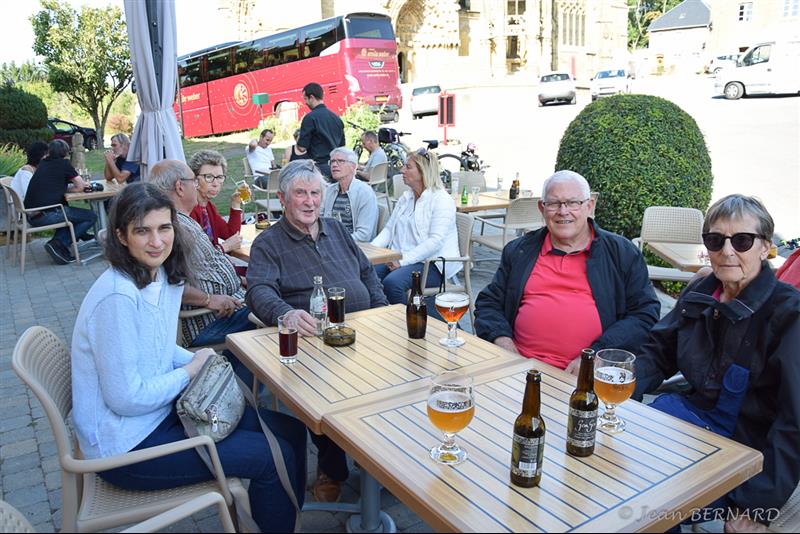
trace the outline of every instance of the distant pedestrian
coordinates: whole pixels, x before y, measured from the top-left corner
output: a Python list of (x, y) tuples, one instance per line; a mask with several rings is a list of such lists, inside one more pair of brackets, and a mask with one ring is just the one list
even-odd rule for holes
[(319, 84), (311, 82), (303, 88), (303, 96), (305, 102), (311, 110), (302, 120), (297, 146), (307, 151), (311, 158), (325, 177), (331, 179), (330, 167), (328, 163), (329, 155), (334, 148), (345, 146), (344, 126), (342, 120), (325, 106), (323, 100), (323, 89)]

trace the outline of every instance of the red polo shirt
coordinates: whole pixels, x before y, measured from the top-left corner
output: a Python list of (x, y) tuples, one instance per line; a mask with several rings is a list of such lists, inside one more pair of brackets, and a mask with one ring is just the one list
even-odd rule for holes
[(590, 346), (602, 333), (602, 327), (594, 298), (587, 277), (586, 261), (591, 243), (583, 251), (567, 254), (554, 248), (549, 232), (545, 238), (539, 257), (526, 284), (514, 326), (514, 339), (517, 350), (525, 357), (536, 358), (551, 365), (563, 369), (574, 359), (579, 356), (581, 350)]

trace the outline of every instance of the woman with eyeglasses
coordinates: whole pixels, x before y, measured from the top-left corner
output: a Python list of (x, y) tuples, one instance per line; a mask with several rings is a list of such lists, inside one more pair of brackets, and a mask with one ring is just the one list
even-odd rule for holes
[(191, 217), (199, 223), (214, 245), (226, 253), (240, 248), (242, 239), (240, 233), (242, 221), (241, 196), (237, 187), (232, 194), (228, 221), (222, 218), (212, 200), (220, 193), (226, 179), (227, 163), (225, 158), (219, 152), (204, 149), (196, 152), (187, 163), (198, 179), (198, 203), (191, 213)]
[[(764, 205), (758, 199), (736, 194), (721, 199), (708, 208), (703, 227), (703, 241), (708, 251), (713, 273), (691, 282), (681, 295), (672, 311), (651, 329), (650, 338), (636, 357), (637, 384), (634, 399), (658, 388), (663, 380), (681, 372), (690, 386), (684, 393), (665, 393), (655, 399), (652, 406), (759, 450), (764, 454), (763, 471), (734, 489), (711, 507), (745, 510), (781, 508), (798, 485), (800, 478), (800, 319), (800, 291), (776, 279), (766, 260), (771, 246), (774, 224)], [(761, 527), (741, 517), (727, 522), (726, 532)], [(751, 517), (766, 522), (764, 515)]]
[[(386, 225), (371, 243), (376, 246), (387, 247), (403, 253), (400, 260), (377, 266), (375, 270), (383, 283), (384, 291), (390, 304), (405, 303), (407, 298), (406, 293), (411, 287), (412, 271), (423, 271), (423, 261), (429, 258), (460, 256), (458, 247), (455, 204), (451, 196), (446, 192), (440, 178), (437, 156), (423, 148), (410, 155), (402, 170), (403, 181), (410, 189), (399, 198)], [(442, 275), (439, 265), (431, 265), (425, 287), (436, 287), (440, 285)], [(462, 264), (455, 262), (447, 265), (446, 277), (451, 277), (461, 270)]]

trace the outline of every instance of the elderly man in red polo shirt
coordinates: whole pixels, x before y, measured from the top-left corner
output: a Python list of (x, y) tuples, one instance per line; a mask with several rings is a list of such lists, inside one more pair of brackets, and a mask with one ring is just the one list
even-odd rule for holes
[(506, 245), (503, 251), (500, 265), (492, 281), (476, 298), (476, 335), (506, 349), (577, 374), (581, 349), (621, 348), (635, 352), (646, 341), (649, 330), (659, 318), (660, 304), (651, 285), (643, 256), (630, 241), (619, 235), (603, 230), (589, 216), (594, 206), (588, 182), (580, 174), (570, 171), (559, 171), (545, 181), (539, 208), (546, 222), (546, 227), (530, 232)]

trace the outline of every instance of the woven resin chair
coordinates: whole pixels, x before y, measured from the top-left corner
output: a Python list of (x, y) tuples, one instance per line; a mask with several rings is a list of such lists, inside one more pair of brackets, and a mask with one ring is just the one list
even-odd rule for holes
[(6, 200), (5, 202), (6, 214), (6, 257), (10, 259), (11, 255), (12, 237), (16, 242), (16, 219), (17, 217), (14, 208), (13, 200), (10, 194), (5, 192), (5, 187), (11, 187), (11, 183), (14, 177), (8, 176), (0, 177), (0, 189), (3, 189), (3, 195)]
[[(469, 311), (471, 325), (473, 334), (475, 332), (474, 321), (474, 307), (470, 276), (470, 272), (472, 260), (470, 254), (470, 249), (474, 218), (472, 215), (464, 213), (456, 213), (456, 223), (458, 235), (459, 254), (462, 256), (455, 258), (445, 258), (448, 264), (452, 262), (461, 262), (463, 265), (464, 284), (459, 284), (455, 283), (451, 280), (445, 280), (445, 290), (465, 291), (470, 297)], [(430, 258), (425, 260), (421, 280), (426, 281), (431, 261), (435, 263), (438, 258)], [(436, 295), (439, 291), (439, 287), (426, 287), (422, 289), (424, 296)]]
[(0, 531), (8, 533), (34, 533), (36, 532), (30, 523), (21, 512), (5, 501), (0, 500)]
[[(278, 213), (282, 212), (282, 207), (278, 198), (277, 193), (279, 189), (279, 168), (271, 171), (269, 175), (265, 177), (260, 177), (261, 186), (257, 182), (257, 177), (253, 180), (251, 186), (254, 192), (266, 194), (266, 199), (258, 199), (254, 196), (255, 202), (257, 206), (267, 212), (269, 220), (273, 221), (273, 213)], [(245, 163), (247, 166), (244, 170), (249, 171), (249, 164)], [(246, 163), (247, 158), (243, 159)], [(266, 187), (264, 182), (266, 179)]]
[[(370, 168), (369, 184), (375, 191), (377, 200), (384, 199), (390, 212), (391, 212), (391, 202), (388, 195), (388, 179), (387, 175), (388, 169), (388, 163), (381, 163)], [(383, 190), (381, 193), (380, 189), (382, 185)]]
[[(101, 459), (83, 460), (76, 439), (66, 424), (72, 408), (71, 360), (69, 352), (63, 342), (49, 330), (38, 325), (26, 330), (18, 340), (12, 356), (12, 367), (22, 381), (30, 387), (42, 405), (50, 423), (55, 438), (62, 475), (62, 532), (92, 532), (110, 529), (146, 520), (175, 508), (201, 495), (216, 491), (222, 495), (229, 509), (235, 504), (242, 514), (250, 514), (248, 495), (238, 478), (225, 478), (214, 443), (208, 436), (201, 436)], [(205, 447), (212, 460), (215, 478), (208, 482), (155, 491), (136, 491), (121, 489), (106, 482), (95, 473), (198, 447)]]
[(546, 224), (538, 207), (539, 198), (533, 197), (513, 199), (509, 205), (504, 223), (493, 222), (481, 217), (476, 217), (476, 220), (486, 225), (500, 229), (502, 234), (484, 235), (476, 235), (472, 237), (472, 242), (482, 245), (497, 251), (502, 251), (505, 245), (517, 237), (517, 231), (528, 231), (538, 229)]
[[(702, 243), (702, 229), (704, 217), (702, 211), (692, 208), (657, 206), (650, 206), (644, 211), (640, 237), (631, 239), (642, 251), (648, 242), (661, 242), (698, 244)], [(692, 279), (694, 273), (682, 271), (675, 268), (648, 265), (648, 273), (651, 280), (669, 280), (687, 282)]]
[[(21, 236), (20, 240), (21, 244), (20, 263), (21, 273), (24, 274), (27, 243), (27, 235), (31, 233), (38, 233), (65, 227), (69, 229), (72, 241), (73, 254), (78, 265), (80, 265), (80, 258), (73, 224), (68, 219), (63, 205), (59, 204), (44, 206), (34, 209), (26, 209), (22, 199), (17, 192), (10, 185), (6, 185), (4, 181), (0, 181), (0, 185), (6, 193), (12, 200), (15, 214), (13, 221), (15, 225), (13, 254), (16, 254), (16, 248), (17, 236)], [(38, 213), (40, 210), (56, 208), (61, 209), (64, 217), (63, 222), (42, 226), (29, 226), (27, 215)]]

